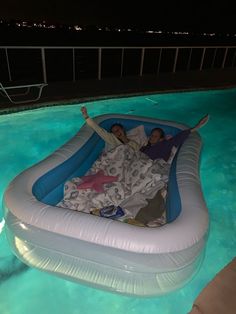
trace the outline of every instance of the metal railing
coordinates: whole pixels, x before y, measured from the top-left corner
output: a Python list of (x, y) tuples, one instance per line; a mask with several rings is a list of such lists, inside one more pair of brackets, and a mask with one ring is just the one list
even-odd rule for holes
[[(169, 72), (188, 71), (192, 70), (201, 71), (207, 69), (220, 68), (220, 69), (236, 67), (236, 46), (187, 46), (147, 47), (95, 47), (55, 46), (51, 47), (35, 46), (0, 46), (0, 81), (15, 81), (14, 76), (18, 78), (17, 69), (22, 72), (24, 67), (32, 72), (36, 71), (38, 77), (41, 76), (41, 81), (47, 83), (50, 81), (64, 80), (62, 70), (56, 78), (50, 77), (50, 71), (59, 72), (64, 66), (64, 70), (70, 68), (69, 72), (71, 76), (69, 80), (75, 81), (89, 76), (92, 72), (98, 80), (108, 76), (118, 77), (128, 76), (131, 71), (127, 69), (132, 66), (131, 74), (142, 76), (151, 74), (157, 75), (161, 72)], [(54, 58), (63, 51), (70, 52), (61, 57), (61, 63), (56, 65), (52, 68), (50, 64), (55, 62)], [(18, 59), (22, 51), (24, 51), (23, 58), (25, 60)], [(116, 67), (116, 74), (112, 73), (112, 67)], [(91, 59), (84, 56), (90, 54)], [(106, 65), (106, 58), (110, 61)], [(15, 73), (13, 76), (13, 68)], [(88, 75), (85, 74), (87, 70)], [(38, 53), (32, 53), (33, 51)]]

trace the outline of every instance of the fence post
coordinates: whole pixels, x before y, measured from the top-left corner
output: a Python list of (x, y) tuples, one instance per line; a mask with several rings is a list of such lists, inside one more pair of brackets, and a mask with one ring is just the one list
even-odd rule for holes
[(224, 68), (227, 55), (228, 51), (228, 46), (225, 50), (224, 56), (221, 68)]
[(234, 55), (232, 59), (232, 62), (231, 67), (234, 67), (235, 60), (236, 58), (236, 52), (235, 50)]
[(12, 81), (12, 79), (10, 67), (9, 61), (7, 48), (5, 48), (5, 52), (6, 56), (7, 64), (8, 71), (9, 81)]
[(72, 48), (73, 60), (73, 82), (75, 82), (75, 50), (76, 49)]
[(178, 56), (179, 48), (176, 48), (175, 56), (173, 68), (173, 73), (177, 72), (176, 71), (176, 68)]
[(102, 48), (98, 48), (98, 80), (101, 80), (101, 67), (102, 53)]
[(43, 75), (43, 79), (44, 83), (47, 83), (47, 76), (46, 67), (45, 52), (45, 48), (41, 48), (41, 57), (42, 61)]
[(192, 53), (192, 49), (191, 47), (190, 52), (187, 65), (187, 71), (189, 71), (191, 62)]
[(141, 53), (141, 58), (140, 67), (140, 71), (139, 76), (142, 76), (143, 70), (144, 59), (145, 53), (145, 48), (142, 48)]
[(218, 48), (215, 48), (214, 53), (213, 60), (212, 61), (211, 68), (213, 68), (215, 61), (216, 55)]
[(161, 61), (162, 52), (162, 48), (161, 47), (160, 51), (158, 63), (157, 74), (159, 73)]
[(200, 67), (199, 70), (202, 71), (202, 70), (204, 59), (206, 48), (204, 48), (203, 51), (201, 59)]
[(124, 56), (124, 48), (122, 48), (121, 53), (121, 64), (120, 77), (124, 76), (123, 75), (123, 70)]

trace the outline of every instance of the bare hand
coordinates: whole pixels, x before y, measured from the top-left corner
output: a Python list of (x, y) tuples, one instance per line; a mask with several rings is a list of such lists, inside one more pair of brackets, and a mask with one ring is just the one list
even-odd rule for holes
[(82, 106), (84, 107), (81, 107), (81, 112), (85, 118), (89, 116), (88, 115), (86, 107)]
[(209, 118), (209, 114), (208, 114), (204, 116), (191, 130), (191, 132), (193, 132), (202, 127), (208, 122)]
[(209, 114), (206, 115), (200, 120), (196, 126), (197, 128), (201, 128), (202, 127), (208, 122), (209, 118)]

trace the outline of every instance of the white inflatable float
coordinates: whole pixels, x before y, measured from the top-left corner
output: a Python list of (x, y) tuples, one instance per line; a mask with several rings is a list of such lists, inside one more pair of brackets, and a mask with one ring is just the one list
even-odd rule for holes
[[(202, 193), (199, 177), (199, 161), (201, 146), (201, 139), (197, 132), (192, 133), (180, 148), (172, 163), (168, 184), (168, 192), (166, 209), (167, 223), (163, 226), (155, 228), (141, 227), (113, 220), (63, 208), (56, 207), (63, 197), (63, 188), (65, 181), (74, 177), (83, 176), (100, 154), (104, 146), (104, 142), (85, 124), (71, 140), (43, 161), (26, 170), (15, 178), (10, 184), (4, 195), (4, 205), (7, 235), (11, 246), (17, 257), (28, 265), (64, 278), (95, 287), (128, 295), (143, 296), (152, 296), (161, 295), (181, 287), (192, 278), (199, 268), (203, 257), (208, 231), (208, 213)], [(150, 135), (150, 130), (154, 127), (162, 127), (167, 134), (175, 134), (186, 127), (176, 123), (137, 116), (121, 115), (101, 115), (94, 120), (108, 130), (112, 124), (116, 122), (122, 123), (127, 130), (131, 129), (139, 125), (144, 125), (146, 133)]]

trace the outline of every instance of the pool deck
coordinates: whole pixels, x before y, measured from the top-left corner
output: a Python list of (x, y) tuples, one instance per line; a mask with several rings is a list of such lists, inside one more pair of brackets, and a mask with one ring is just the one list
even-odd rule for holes
[[(118, 78), (105, 78), (101, 80), (94, 79), (92, 80), (82, 80), (74, 82), (62, 82), (50, 83), (43, 89), (41, 98), (36, 102), (15, 105), (5, 98), (0, 95), (0, 111), (2, 114), (17, 111), (59, 104), (77, 103), (91, 100), (125, 96), (147, 94), (162, 92), (185, 91), (195, 90), (218, 89), (236, 87), (236, 68), (232, 69), (225, 69), (201, 71), (182, 72), (172, 73), (161, 73), (157, 76), (130, 77)], [(26, 95), (25, 98), (19, 98), (20, 100), (27, 99)]]
[(191, 312), (188, 314), (224, 314), (232, 314), (236, 313), (236, 301), (235, 297), (236, 293), (236, 257), (231, 262), (222, 269), (215, 277), (201, 292), (197, 298), (194, 302)]

